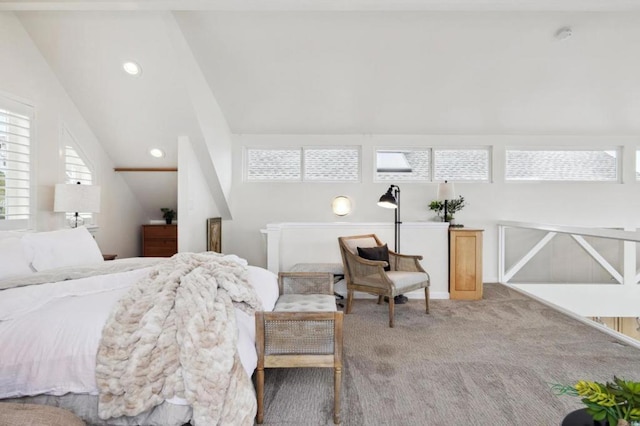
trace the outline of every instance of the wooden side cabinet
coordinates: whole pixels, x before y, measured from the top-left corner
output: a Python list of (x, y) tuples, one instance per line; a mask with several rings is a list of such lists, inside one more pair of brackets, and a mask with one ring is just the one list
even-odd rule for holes
[(176, 253), (177, 253), (177, 225), (142, 225), (142, 257), (169, 257)]
[(483, 290), (482, 252), (483, 248), (483, 230), (462, 228), (451, 228), (449, 232), (450, 242), (450, 298), (460, 300), (476, 300), (482, 298)]

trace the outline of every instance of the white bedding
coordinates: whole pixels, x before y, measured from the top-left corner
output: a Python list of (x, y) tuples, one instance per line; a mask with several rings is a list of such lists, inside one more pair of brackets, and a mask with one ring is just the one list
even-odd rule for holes
[[(134, 282), (148, 272), (148, 268), (138, 270), (4, 290), (0, 292), (0, 398), (7, 398), (41, 394), (62, 395), (69, 392), (98, 395), (95, 377), (95, 360), (102, 329), (112, 307)], [(235, 309), (239, 332), (238, 347), (242, 364), (250, 377), (257, 364), (254, 317)], [(278, 295), (277, 277), (265, 269), (249, 266), (249, 282), (253, 284), (267, 311), (272, 310)], [(175, 397), (170, 403), (185, 403)]]

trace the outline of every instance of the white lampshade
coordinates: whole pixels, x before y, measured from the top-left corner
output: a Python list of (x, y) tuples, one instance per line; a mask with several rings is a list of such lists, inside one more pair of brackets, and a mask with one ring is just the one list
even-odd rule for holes
[(95, 213), (100, 212), (100, 187), (93, 185), (69, 184), (56, 184), (54, 198), (54, 212), (72, 212)]
[(438, 185), (437, 197), (438, 201), (451, 200), (456, 198), (455, 188), (453, 183), (449, 183), (446, 181)]

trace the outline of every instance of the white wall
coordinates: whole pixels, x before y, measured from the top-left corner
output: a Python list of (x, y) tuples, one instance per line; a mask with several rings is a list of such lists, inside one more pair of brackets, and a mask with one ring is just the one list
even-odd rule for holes
[(35, 173), (36, 212), (35, 231), (53, 230), (64, 226), (63, 213), (53, 213), (53, 189), (55, 184), (63, 182), (63, 161), (61, 143), (63, 125), (69, 130), (96, 169), (96, 183), (102, 187), (101, 212), (95, 216), (99, 229), (96, 233), (96, 239), (103, 253), (113, 253), (123, 257), (137, 256), (140, 250), (140, 227), (143, 217), (139, 204), (120, 176), (113, 172), (113, 164), (89, 127), (20, 23), (12, 13), (2, 12), (0, 16), (0, 57), (4, 58), (0, 71), (0, 94), (16, 98), (35, 107), (33, 150)]
[[(388, 189), (389, 183), (373, 183), (374, 158), (373, 154), (376, 147), (429, 146), (435, 147), (470, 146), (493, 146), (493, 183), (456, 183), (456, 192), (467, 199), (467, 206), (455, 216), (458, 222), (466, 226), (484, 229), (484, 282), (497, 281), (498, 257), (497, 223), (502, 220), (521, 221), (584, 226), (621, 227), (637, 227), (640, 223), (640, 199), (637, 195), (640, 186), (635, 180), (634, 158), (636, 149), (640, 144), (640, 137), (630, 136), (470, 135), (239, 135), (235, 137), (233, 162), (234, 180), (231, 203), (234, 221), (224, 224), (234, 236), (225, 242), (225, 251), (236, 253), (245, 257), (254, 264), (266, 266), (266, 244), (259, 230), (271, 222), (321, 222), (325, 221), (374, 222), (393, 221), (393, 212), (376, 206), (377, 199)], [(362, 181), (358, 183), (333, 184), (329, 183), (248, 183), (243, 181), (242, 172), (243, 147), (296, 146), (337, 146), (354, 145), (362, 147)], [(623, 166), (623, 183), (505, 183), (503, 176), (505, 148), (520, 146), (545, 147), (607, 147), (622, 146), (625, 155)], [(437, 183), (408, 183), (396, 182), (402, 190), (402, 221), (431, 221), (434, 215), (428, 209), (428, 203), (436, 197)], [(331, 199), (338, 195), (347, 195), (353, 200), (353, 213), (339, 220), (331, 211)]]
[(200, 168), (200, 163), (188, 137), (180, 137), (178, 143), (178, 210), (180, 215), (178, 219), (178, 251), (183, 252), (200, 252), (206, 250), (206, 219), (220, 216), (205, 177)]

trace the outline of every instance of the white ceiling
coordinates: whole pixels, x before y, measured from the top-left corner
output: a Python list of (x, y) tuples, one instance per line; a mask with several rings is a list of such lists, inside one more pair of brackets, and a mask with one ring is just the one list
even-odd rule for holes
[[(173, 14), (234, 134), (284, 134), (499, 134), (503, 133), (560, 134), (635, 134), (640, 129), (640, 2), (627, 0), (489, 1), (296, 1), (120, 1), (33, 1), (13, 2), (0, 0), (0, 9), (22, 9), (18, 17), (118, 167), (176, 167), (176, 142), (179, 135), (203, 138), (169, 39), (164, 14)], [(134, 79), (120, 70), (123, 60), (134, 60), (143, 66), (143, 75)], [(562, 42), (553, 37), (556, 30), (568, 24), (574, 36)], [(161, 147), (168, 155), (157, 161), (146, 154), (151, 145)]]

